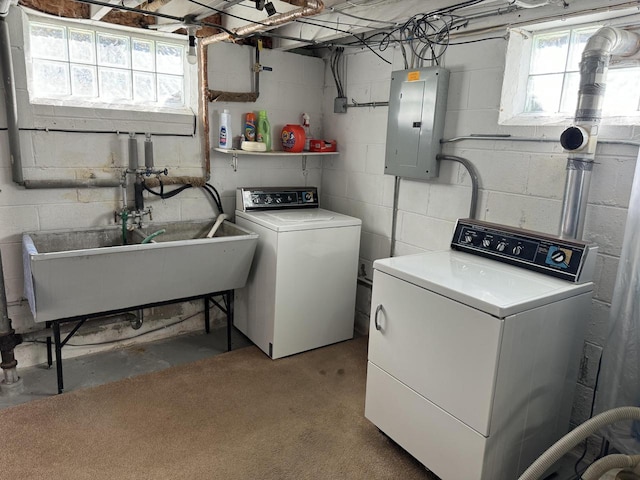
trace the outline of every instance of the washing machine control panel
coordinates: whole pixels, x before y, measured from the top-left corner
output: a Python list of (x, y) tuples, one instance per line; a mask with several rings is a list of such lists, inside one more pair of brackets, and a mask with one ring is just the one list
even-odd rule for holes
[(467, 252), (574, 282), (580, 283), (592, 280), (597, 247), (578, 241), (561, 239), (542, 233), (469, 219), (458, 220), (450, 248)]
[(245, 211), (268, 209), (314, 208), (319, 206), (317, 187), (243, 187), (237, 189), (236, 207)]

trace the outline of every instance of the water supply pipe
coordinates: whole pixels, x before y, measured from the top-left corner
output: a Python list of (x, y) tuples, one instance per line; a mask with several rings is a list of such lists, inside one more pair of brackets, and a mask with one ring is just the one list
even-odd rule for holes
[(4, 378), (0, 382), (0, 391), (6, 392), (11, 391), (19, 393), (17, 388), (22, 386), (22, 382), (17, 372), (17, 360), (15, 359), (14, 350), (16, 346), (23, 342), (20, 335), (15, 333), (12, 327), (8, 313), (1, 253), (0, 255), (0, 359), (1, 357), (0, 367), (3, 371)]
[(629, 57), (640, 51), (640, 36), (632, 32), (612, 27), (603, 27), (590, 37), (583, 52), (580, 67), (580, 84), (577, 107), (573, 126), (566, 129), (562, 134), (560, 140), (562, 146), (569, 153), (567, 163), (567, 175), (564, 194), (559, 237), (567, 239), (580, 239), (583, 233), (591, 176), (595, 157), (599, 125), (601, 120), (602, 108), (606, 86), (606, 78), (611, 56)]

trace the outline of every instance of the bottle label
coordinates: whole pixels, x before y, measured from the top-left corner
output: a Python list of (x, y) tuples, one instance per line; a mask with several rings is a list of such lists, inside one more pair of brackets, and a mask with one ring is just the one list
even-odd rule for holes
[(222, 126), (220, 129), (220, 135), (219, 140), (220, 146), (227, 146), (227, 130), (225, 126)]
[(281, 137), (282, 137), (282, 143), (284, 150), (293, 150), (297, 141), (296, 133), (292, 130), (283, 129)]
[(256, 130), (254, 125), (248, 122), (245, 128), (245, 139), (248, 141), (255, 141), (256, 139)]

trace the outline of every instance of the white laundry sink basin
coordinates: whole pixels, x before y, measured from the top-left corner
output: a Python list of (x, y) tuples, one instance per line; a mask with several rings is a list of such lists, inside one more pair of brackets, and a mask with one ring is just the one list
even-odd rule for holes
[[(212, 238), (205, 238), (214, 221), (191, 221), (186, 222), (150, 223), (144, 229), (127, 231), (127, 244), (123, 243), (121, 226), (116, 226), (23, 233), (23, 259), (26, 295), (36, 322), (61, 319), (192, 297), (239, 288), (245, 285), (259, 235), (225, 220)], [(147, 243), (142, 244), (143, 239), (160, 230), (166, 230)]]

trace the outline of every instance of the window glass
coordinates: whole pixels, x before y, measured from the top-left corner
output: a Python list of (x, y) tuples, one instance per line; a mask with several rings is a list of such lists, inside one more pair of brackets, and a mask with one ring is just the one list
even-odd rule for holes
[(33, 65), (33, 83), (36, 90), (43, 95), (57, 96), (70, 94), (69, 75), (67, 63), (38, 60), (34, 60)]
[(540, 74), (564, 72), (566, 64), (570, 35), (568, 31), (544, 34), (534, 36), (533, 49), (530, 72), (532, 74)]
[(69, 58), (71, 62), (82, 63), (95, 64), (95, 46), (94, 33), (90, 31), (82, 30), (69, 29)]
[(525, 112), (556, 112), (560, 101), (562, 88), (563, 74), (550, 74), (546, 75), (530, 76), (527, 88), (527, 94)]
[(149, 73), (141, 72), (133, 72), (133, 88), (134, 100), (142, 102), (155, 102), (156, 98), (156, 88), (154, 75)]
[[(158, 41), (140, 34), (129, 36), (120, 32), (112, 33), (102, 28), (76, 24), (56, 20), (49, 24), (42, 21), (31, 21), (29, 25), (31, 64), (29, 89), (32, 98), (39, 99), (73, 100), (78, 99), (90, 101), (86, 106), (90, 107), (96, 103), (102, 103), (116, 109), (118, 105), (129, 106), (137, 103), (147, 106), (165, 106), (181, 110), (185, 105), (185, 45), (168, 41)], [(78, 106), (78, 102), (73, 102), (72, 106)]]
[(63, 27), (59, 27), (51, 25), (45, 25), (37, 23), (30, 24), (31, 48), (31, 55), (35, 58), (57, 60), (67, 60), (67, 48), (66, 31)]
[(184, 103), (183, 92), (181, 85), (181, 77), (170, 75), (164, 75), (158, 74), (158, 101), (163, 104), (170, 105), (180, 105)]
[(136, 70), (149, 71), (153, 71), (155, 66), (154, 42), (137, 39), (132, 39), (132, 68)]
[[(533, 38), (530, 70), (527, 85), (525, 104), (525, 113), (558, 114), (575, 114), (580, 80), (579, 66), (584, 49), (589, 39), (600, 27), (596, 26), (585, 27), (547, 33), (536, 33)], [(638, 68), (620, 67), (608, 69), (603, 115), (626, 115), (636, 113), (640, 99), (640, 84), (637, 80)]]
[(96, 98), (98, 93), (96, 68), (93, 66), (87, 65), (71, 64), (71, 90), (74, 96), (78, 96), (86, 98)]
[(183, 72), (183, 59), (184, 47), (180, 46), (164, 44), (165, 43), (157, 43), (156, 57), (157, 65), (157, 71), (160, 73), (165, 73), (177, 75), (181, 75)]
[(102, 98), (113, 100), (131, 99), (131, 76), (129, 71), (104, 67), (100, 67), (98, 72), (99, 74), (99, 86)]
[(127, 68), (130, 66), (130, 58), (129, 39), (126, 37), (102, 34), (98, 34), (98, 65), (103, 66), (107, 66)]

